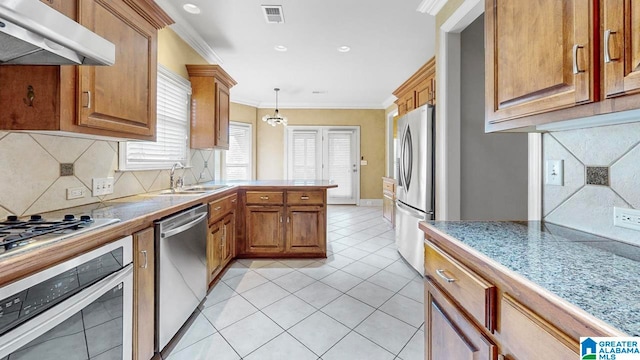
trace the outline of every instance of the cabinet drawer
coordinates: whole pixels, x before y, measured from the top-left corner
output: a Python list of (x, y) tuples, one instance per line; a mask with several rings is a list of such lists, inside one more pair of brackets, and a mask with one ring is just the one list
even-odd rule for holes
[(319, 190), (315, 190), (313, 191), (287, 191), (287, 204), (295, 205), (312, 204), (324, 204), (324, 196), (323, 191)]
[(500, 331), (504, 347), (503, 351), (508, 358), (525, 359), (578, 359), (580, 346), (578, 342), (567, 335), (507, 294), (503, 294), (501, 305), (501, 320)]
[(283, 204), (283, 198), (284, 200), (283, 192), (276, 192), (254, 191), (246, 191), (246, 204)]
[(395, 186), (394, 183), (389, 181), (384, 181), (383, 179), (383, 191), (385, 191), (389, 192), (394, 193), (395, 189), (394, 190)]
[(483, 279), (472, 271), (450, 257), (430, 243), (425, 243), (425, 271), (426, 275), (439, 285), (453, 298), (480, 324), (481, 324), (491, 331), (495, 330), (496, 308), (496, 287)]
[(209, 203), (209, 224), (217, 220), (226, 214), (235, 209), (237, 202), (237, 196), (238, 195), (234, 194), (223, 198)]

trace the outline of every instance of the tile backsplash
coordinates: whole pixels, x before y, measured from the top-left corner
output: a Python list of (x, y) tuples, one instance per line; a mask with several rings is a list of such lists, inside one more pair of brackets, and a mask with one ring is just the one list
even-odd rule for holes
[[(122, 197), (161, 190), (169, 187), (169, 170), (130, 171), (122, 172), (118, 171), (118, 143), (114, 141), (94, 140), (42, 134), (0, 132), (0, 189), (0, 219), (9, 214), (26, 215), (62, 209)], [(176, 170), (176, 176), (184, 176), (185, 184), (191, 184), (213, 180), (216, 174), (213, 150), (191, 150), (191, 169)], [(92, 178), (114, 177), (114, 193), (106, 196), (91, 197)], [(85, 198), (66, 200), (67, 188), (84, 188)], [(73, 164), (73, 175), (61, 176), (61, 168), (69, 167), (61, 164)]]
[(640, 245), (640, 232), (613, 226), (613, 207), (640, 209), (640, 123), (635, 123), (547, 133), (543, 135), (543, 160), (564, 160), (564, 186), (543, 185), (543, 215), (545, 221), (623, 241)]

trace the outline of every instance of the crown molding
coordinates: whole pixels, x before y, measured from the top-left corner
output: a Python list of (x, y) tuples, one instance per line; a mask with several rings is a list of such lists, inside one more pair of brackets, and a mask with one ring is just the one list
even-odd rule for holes
[(382, 104), (383, 108), (386, 109), (392, 105), (394, 104), (397, 99), (397, 97), (393, 95), (392, 95), (386, 99)]
[(169, 0), (156, 0), (156, 3), (176, 22), (169, 27), (188, 44), (210, 64), (224, 64), (222, 59), (182, 16), (183, 15), (170, 4)]
[(231, 95), (230, 102), (253, 107), (258, 108), (258, 107), (260, 104), (260, 102), (255, 100), (245, 99), (239, 98), (232, 96)]
[[(352, 109), (365, 109), (384, 110), (385, 108), (379, 103), (374, 104), (370, 103), (355, 104), (335, 103), (324, 103), (320, 104), (316, 103), (279, 103), (278, 110), (295, 109), (343, 109), (347, 110)], [(256, 107), (260, 109), (271, 109), (275, 108), (275, 103), (260, 102)]]
[(446, 4), (447, 0), (423, 0), (420, 4), (417, 9), (418, 12), (424, 13), (428, 13), (429, 15), (436, 16), (438, 12), (442, 9), (442, 7)]

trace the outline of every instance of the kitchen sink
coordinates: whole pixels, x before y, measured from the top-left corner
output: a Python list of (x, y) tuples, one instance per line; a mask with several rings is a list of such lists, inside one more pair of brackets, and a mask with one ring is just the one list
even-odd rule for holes
[(171, 189), (161, 191), (157, 194), (162, 195), (194, 195), (201, 194), (216, 190), (222, 188), (229, 186), (227, 185), (195, 185), (193, 186), (189, 186), (178, 189), (171, 190)]
[(173, 190), (167, 189), (169, 190), (163, 190), (156, 194), (163, 195), (196, 195), (206, 193), (206, 191), (202, 190), (197, 190), (179, 189)]
[(184, 187), (183, 190), (190, 191), (211, 191), (220, 189), (226, 187), (230, 186), (228, 185), (194, 185), (192, 186)]

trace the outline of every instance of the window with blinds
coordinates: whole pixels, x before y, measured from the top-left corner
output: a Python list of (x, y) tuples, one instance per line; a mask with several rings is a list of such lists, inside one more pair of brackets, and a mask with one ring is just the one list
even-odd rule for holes
[(235, 122), (230, 122), (229, 129), (229, 150), (226, 151), (225, 158), (225, 180), (251, 180), (252, 174), (251, 170), (252, 166), (252, 129), (250, 124), (239, 123)]
[(293, 180), (315, 180), (321, 178), (321, 155), (320, 132), (316, 130), (290, 130), (288, 136), (289, 146), (289, 174), (288, 179)]
[(157, 122), (156, 126), (157, 138), (156, 142), (137, 141), (120, 142), (120, 170), (136, 170), (169, 168), (177, 162), (187, 165), (189, 158), (189, 105), (191, 93), (191, 86), (189, 81), (174, 73), (158, 63), (157, 92)]

